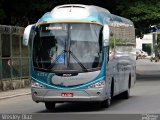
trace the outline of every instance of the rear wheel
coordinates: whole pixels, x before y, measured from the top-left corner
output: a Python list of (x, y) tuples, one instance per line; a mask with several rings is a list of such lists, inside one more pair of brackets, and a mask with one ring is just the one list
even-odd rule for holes
[(127, 99), (129, 99), (130, 95), (130, 89), (129, 87), (127, 91), (126, 89), (126, 91), (122, 93), (122, 98)]
[(127, 90), (122, 93), (122, 98), (127, 99), (130, 97), (130, 93), (131, 83), (131, 75), (129, 75), (128, 88)]
[(47, 110), (51, 111), (55, 109), (55, 102), (45, 102), (45, 106)]

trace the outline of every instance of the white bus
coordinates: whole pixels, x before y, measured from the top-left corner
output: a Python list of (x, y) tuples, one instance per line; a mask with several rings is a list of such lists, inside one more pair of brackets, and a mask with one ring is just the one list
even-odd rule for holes
[(97, 6), (76, 4), (69, 4), (55, 7), (52, 11), (45, 14), (39, 19), (37, 23), (27, 26), (24, 32), (23, 43), (24, 45), (28, 45), (29, 40), (31, 43), (32, 50), (31, 65), (31, 88), (33, 101), (37, 102), (44, 102), (47, 110), (54, 110), (56, 103), (65, 102), (100, 102), (102, 107), (110, 107), (112, 97), (121, 93), (124, 98), (129, 98), (130, 93), (130, 89), (134, 84), (136, 80), (136, 52), (135, 31), (134, 24), (129, 20), (125, 18), (111, 14), (108, 10)]

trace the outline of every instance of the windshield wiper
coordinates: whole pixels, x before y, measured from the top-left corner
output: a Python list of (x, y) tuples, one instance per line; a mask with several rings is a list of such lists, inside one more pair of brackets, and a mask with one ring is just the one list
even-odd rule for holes
[[(69, 52), (77, 62), (81, 67), (81, 69), (82, 67), (84, 71), (87, 72), (88, 72), (87, 68), (83, 65), (73, 53), (73, 51), (72, 53), (69, 49), (69, 51), (63, 50), (59, 56), (54, 60), (48, 68), (49, 70), (53, 68), (53, 67), (57, 61), (61, 56), (63, 54), (67, 52)], [(65, 57), (65, 56), (64, 55), (64, 57)]]
[[(48, 69), (52, 69), (55, 64), (59, 58), (61, 57), (62, 54), (65, 53), (65, 50), (64, 50), (58, 55), (58, 57), (56, 57), (56, 59), (51, 63), (51, 65), (48, 67)], [(65, 56), (64, 57), (65, 57)], [(65, 59), (65, 58), (64, 58)]]
[(50, 69), (41, 68), (37, 67), (34, 67), (34, 69), (47, 72), (50, 72)]
[(87, 72), (88, 72), (87, 68), (83, 65), (73, 53), (73, 52), (69, 50), (68, 52), (69, 52), (78, 63), (81, 67), (81, 69), (82, 67), (84, 71)]

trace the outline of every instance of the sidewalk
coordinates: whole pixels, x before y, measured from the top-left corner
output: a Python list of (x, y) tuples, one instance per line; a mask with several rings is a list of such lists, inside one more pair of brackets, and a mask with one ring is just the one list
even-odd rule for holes
[(26, 88), (19, 89), (4, 91), (0, 92), (0, 100), (10, 98), (24, 95), (28, 95), (31, 94), (31, 90), (30, 87), (28, 87)]

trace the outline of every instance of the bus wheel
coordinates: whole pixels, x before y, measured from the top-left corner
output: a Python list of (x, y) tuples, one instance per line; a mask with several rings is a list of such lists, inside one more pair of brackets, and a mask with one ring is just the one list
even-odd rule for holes
[(101, 107), (104, 108), (108, 108), (111, 104), (111, 99), (113, 95), (113, 80), (112, 80), (110, 93), (109, 97), (105, 100), (101, 102)]
[(122, 98), (127, 99), (129, 99), (130, 95), (131, 82), (131, 74), (129, 77), (128, 87), (127, 90), (122, 93)]
[(129, 87), (127, 91), (126, 89), (126, 91), (122, 93), (122, 98), (127, 99), (129, 99), (130, 95), (130, 91)]
[(111, 97), (101, 102), (101, 107), (104, 108), (108, 108), (111, 104)]
[(55, 109), (55, 103), (53, 102), (45, 102), (45, 106), (47, 110), (51, 111)]

